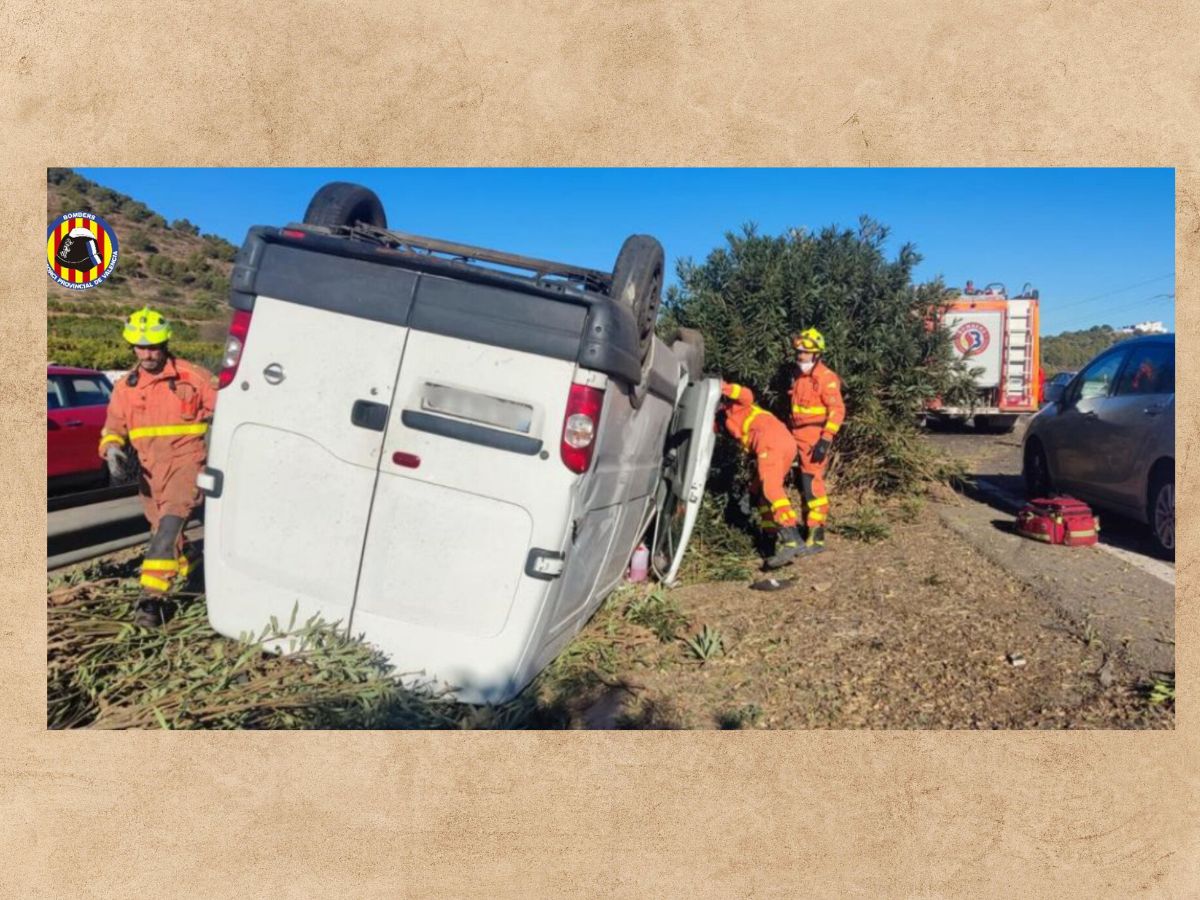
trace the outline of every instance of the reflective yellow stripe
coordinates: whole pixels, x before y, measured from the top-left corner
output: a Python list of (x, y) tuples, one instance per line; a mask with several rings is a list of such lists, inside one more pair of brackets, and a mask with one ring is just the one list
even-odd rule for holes
[(103, 448), (106, 444), (111, 443), (123, 444), (125, 443), (124, 439), (120, 435), (112, 434), (104, 434), (99, 444), (99, 448)]
[(145, 587), (153, 588), (158, 590), (165, 591), (170, 588), (170, 582), (147, 574), (142, 574), (140, 578), (140, 584)]
[(771, 510), (777, 509), (782, 506), (786, 506), (790, 505), (790, 499), (784, 498), (773, 502), (771, 506)]
[(171, 436), (194, 434), (204, 434), (208, 429), (208, 423), (195, 423), (179, 425), (153, 426), (131, 429), (129, 435), (131, 440), (150, 437)]
[(816, 522), (820, 522), (825, 521), (827, 517), (826, 514), (817, 512), (810, 512), (808, 516), (809, 521)]
[(749, 426), (756, 417), (766, 411), (757, 406), (753, 406), (750, 413), (743, 422), (742, 431), (742, 442), (744, 446), (748, 446), (749, 442)]
[(1068, 531), (1069, 536), (1073, 537), (1088, 536), (1093, 536), (1096, 534), (1095, 530), (1077, 530), (1073, 531)]
[(822, 506), (828, 505), (829, 501), (827, 495), (822, 497), (815, 498), (812, 500), (808, 501), (807, 506), (811, 509)]
[(142, 564), (142, 569), (145, 570), (167, 571), (172, 572), (177, 571), (179, 565), (177, 559), (145, 559)]
[(743, 387), (739, 384), (734, 384), (730, 386), (729, 398), (735, 400), (739, 398)]
[(827, 410), (826, 406), (805, 407), (793, 404), (792, 409), (794, 414), (807, 415), (814, 415), (825, 414)]
[(835, 434), (839, 431), (841, 426), (839, 423), (831, 422), (827, 422), (824, 427), (826, 431), (830, 432), (831, 434)]

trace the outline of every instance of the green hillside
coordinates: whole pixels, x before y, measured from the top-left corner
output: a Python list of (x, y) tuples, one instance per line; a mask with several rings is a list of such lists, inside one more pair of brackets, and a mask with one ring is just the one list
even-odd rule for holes
[(48, 214), (51, 219), (67, 211), (88, 210), (105, 219), (116, 233), (121, 255), (108, 281), (87, 291), (71, 291), (48, 279), (47, 330), (49, 362), (105, 369), (129, 368), (133, 355), (121, 337), (121, 323), (133, 310), (148, 305), (163, 311), (174, 328), (173, 352), (210, 368), (218, 366), (230, 315), (227, 301), (232, 263), (237, 247), (220, 237), (200, 234), (199, 229), (185, 219), (169, 222), (143, 203), (80, 176), (69, 169), (48, 170)]
[(1077, 371), (1097, 354), (1119, 341), (1132, 336), (1114, 331), (1111, 326), (1102, 325), (1083, 330), (1066, 332), (1056, 335), (1042, 337), (1041, 352), (1042, 364), (1049, 376), (1061, 371)]

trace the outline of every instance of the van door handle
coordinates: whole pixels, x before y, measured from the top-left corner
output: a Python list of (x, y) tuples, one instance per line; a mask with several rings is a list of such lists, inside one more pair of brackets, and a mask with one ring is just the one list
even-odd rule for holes
[(1143, 413), (1149, 416), (1157, 416), (1163, 412), (1163, 407), (1159, 405), (1154, 405), (1144, 408)]
[(384, 404), (363, 400), (357, 400), (353, 405), (351, 413), (351, 421), (353, 425), (367, 429), (381, 432), (385, 430), (388, 418), (389, 406)]
[(81, 427), (84, 423), (80, 420), (69, 420), (64, 423), (66, 427)]

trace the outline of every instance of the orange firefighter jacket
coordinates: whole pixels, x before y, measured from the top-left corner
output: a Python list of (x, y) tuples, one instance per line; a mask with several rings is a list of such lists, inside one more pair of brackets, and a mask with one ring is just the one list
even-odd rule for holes
[(740, 442), (747, 452), (757, 456), (760, 452), (776, 449), (794, 450), (794, 441), (786, 426), (771, 413), (755, 404), (753, 391), (745, 386), (722, 382), (722, 393), (731, 400), (725, 420), (725, 426), (729, 434)]
[(794, 430), (817, 425), (822, 426), (822, 436), (831, 439), (837, 434), (845, 418), (845, 407), (841, 393), (840, 378), (822, 362), (817, 361), (810, 373), (798, 373), (791, 390), (791, 425)]
[[(130, 444), (136, 449), (141, 466), (154, 481), (180, 468), (201, 467), (205, 458), (205, 435), (215, 407), (216, 395), (213, 376), (205, 368), (170, 356), (159, 373), (150, 374), (139, 367), (117, 383), (111, 396), (98, 452), (102, 457), (111, 444)], [(136, 385), (128, 383), (136, 372)]]

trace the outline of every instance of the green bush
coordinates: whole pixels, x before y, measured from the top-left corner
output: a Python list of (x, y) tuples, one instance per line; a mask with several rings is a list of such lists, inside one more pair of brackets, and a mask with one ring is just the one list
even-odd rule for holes
[(209, 257), (220, 260), (230, 262), (235, 258), (238, 249), (235, 245), (216, 235), (206, 234), (202, 236), (204, 241), (204, 251)]
[[(914, 491), (940, 472), (939, 461), (927, 444), (919, 440), (915, 423), (927, 400), (940, 396), (947, 402), (962, 401), (974, 390), (966, 370), (953, 356), (946, 332), (926, 327), (929, 314), (945, 305), (947, 293), (940, 280), (914, 285), (911, 274), (921, 258), (912, 244), (903, 244), (891, 260), (884, 253), (888, 228), (864, 216), (855, 230), (830, 226), (814, 233), (794, 229), (782, 236), (760, 235), (752, 225), (726, 236), (726, 246), (713, 250), (702, 264), (683, 259), (678, 268), (680, 285), (667, 293), (659, 330), (667, 338), (678, 325), (698, 329), (705, 335), (709, 371), (754, 388), (762, 404), (787, 422), (795, 356), (789, 338), (806, 327), (817, 327), (829, 345), (824, 359), (842, 378), (848, 416), (835, 444), (830, 473), (841, 486), (887, 494)], [(736, 481), (728, 471), (709, 482), (719, 506), (729, 502), (714, 485)], [(728, 470), (734, 461), (713, 464)]]

